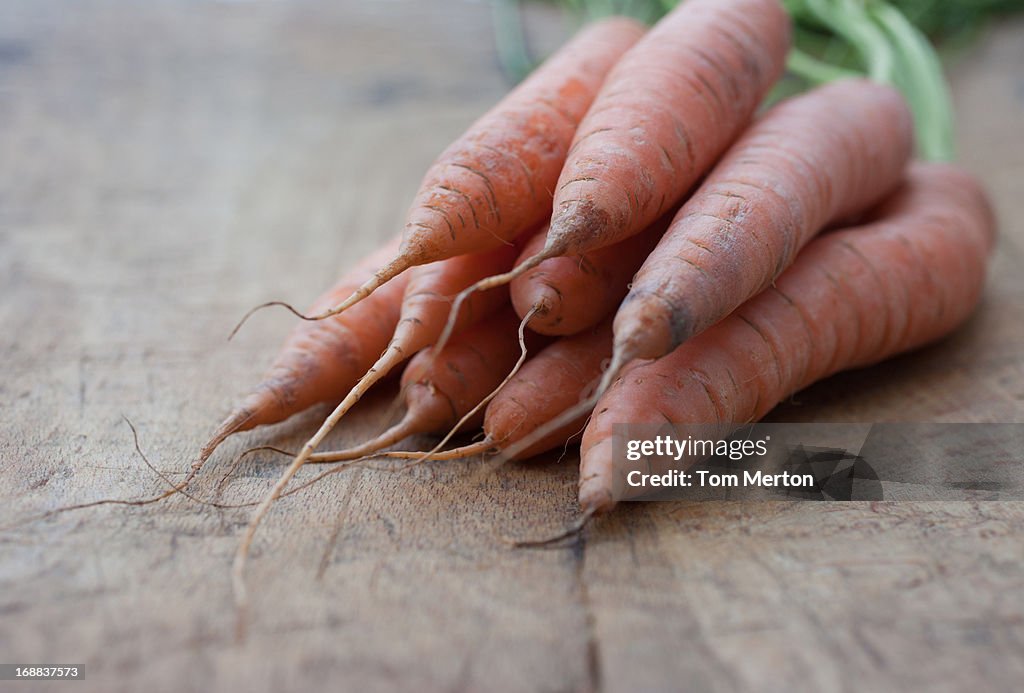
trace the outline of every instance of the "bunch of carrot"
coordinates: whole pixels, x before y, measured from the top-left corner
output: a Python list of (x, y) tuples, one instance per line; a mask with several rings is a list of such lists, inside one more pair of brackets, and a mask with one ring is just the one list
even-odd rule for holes
[[(385, 453), (412, 460), (397, 466), (496, 452), (520, 460), (563, 445), (582, 432), (579, 502), (586, 515), (608, 510), (625, 497), (623, 461), (612, 457), (612, 424), (621, 422), (744, 423), (759, 419), (789, 394), (839, 370), (867, 365), (942, 337), (963, 321), (978, 301), (994, 234), (993, 217), (978, 182), (952, 165), (913, 161), (914, 119), (900, 91), (867, 79), (841, 79), (758, 111), (784, 70), (791, 43), (790, 18), (779, 0), (686, 0), (651, 29), (619, 17), (588, 26), (449, 146), (428, 170), (399, 237), (363, 261), (312, 305), (287, 340), (265, 379), (212, 435), (182, 489), (225, 437), (281, 421), (319, 401), (338, 404), (256, 509), (236, 557), (234, 576), (238, 599), (244, 603), (243, 571), (250, 542), (263, 515), (305, 463), (363, 459), (418, 433), (442, 438), (433, 451)], [(404, 364), (400, 395), (406, 413), (389, 431), (348, 451), (318, 451), (325, 437), (370, 387)], [(476, 443), (441, 451), (453, 434), (483, 429)]]

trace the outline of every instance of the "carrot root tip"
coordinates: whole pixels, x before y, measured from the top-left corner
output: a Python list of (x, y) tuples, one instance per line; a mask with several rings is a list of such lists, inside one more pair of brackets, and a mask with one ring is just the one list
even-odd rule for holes
[(593, 510), (585, 510), (582, 515), (565, 529), (553, 535), (537, 539), (517, 540), (504, 536), (504, 540), (514, 548), (526, 548), (543, 549), (562, 548), (561, 544), (567, 540), (578, 537), (590, 524), (597, 513)]

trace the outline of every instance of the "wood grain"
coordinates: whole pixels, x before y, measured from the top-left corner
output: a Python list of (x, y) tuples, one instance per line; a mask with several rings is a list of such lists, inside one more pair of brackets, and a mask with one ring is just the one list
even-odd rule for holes
[[(574, 517), (575, 458), (571, 454), (471, 482), (472, 461), (400, 475), (365, 470), (338, 476), (275, 507), (257, 538), (249, 578), (254, 603), (249, 641), (235, 645), (228, 568), (247, 511), (206, 509), (182, 499), (144, 509), (107, 506), (0, 531), (0, 662), (82, 662), (87, 675), (77, 690), (126, 691), (343, 689), (348, 690), (1001, 690), (1024, 678), (1024, 507), (1018, 503), (657, 503), (624, 507), (565, 549), (511, 551), (502, 537), (534, 536), (559, 528)], [(136, 458), (122, 414), (136, 422), (144, 448), (158, 467), (178, 474), (235, 396), (255, 380), (291, 321), (285, 313), (262, 313), (229, 345), (225, 335), (244, 309), (267, 298), (307, 302), (345, 265), (397, 229), (421, 172), (440, 149), (507, 89), (496, 63), (486, 4), (444, 2), (48, 2), (9, 0), (0, 6), (0, 397), (0, 526), (74, 501), (146, 497), (162, 485)], [(1004, 224), (985, 304), (968, 326), (941, 345), (864, 372), (835, 378), (797, 396), (773, 415), (776, 420), (1022, 421), (1024, 413), (1024, 152), (1018, 133), (1024, 111), (1024, 23), (1001, 26), (954, 69), (962, 161), (990, 186)], [(252, 442), (298, 443), (324, 411), (313, 411), (270, 432), (254, 433), (226, 446), (195, 491), (212, 498), (234, 455)], [(254, 501), (280, 472), (280, 459), (250, 458), (219, 494), (224, 501)], [(388, 391), (362, 404), (332, 442), (353, 442), (383, 427)], [(67, 690), (57, 683), (21, 686), (17, 690)]]

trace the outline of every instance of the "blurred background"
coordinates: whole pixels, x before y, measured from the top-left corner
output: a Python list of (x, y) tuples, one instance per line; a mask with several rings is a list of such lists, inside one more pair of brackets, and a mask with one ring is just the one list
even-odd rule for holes
[[(575, 517), (576, 457), (509, 467), (488, 483), (469, 482), (469, 468), (455, 464), (401, 476), (358, 470), (280, 504), (261, 530), (250, 571), (254, 621), (246, 647), (235, 646), (228, 567), (248, 511), (201, 508), (181, 499), (161, 507), (96, 509), (0, 532), (0, 661), (85, 663), (84, 690), (279, 690), (315, 685), (355, 689), (550, 690), (740, 688), (765, 684), (793, 690), (1008, 687), (1022, 675), (1024, 567), (1018, 559), (1024, 514), (1015, 504), (639, 504), (618, 510), (594, 535), (557, 551), (509, 552), (501, 537), (549, 534)], [(121, 415), (130, 415), (151, 458), (161, 469), (180, 472), (237, 395), (255, 381), (294, 319), (283, 313), (261, 313), (230, 345), (224, 338), (245, 309), (270, 298), (306, 304), (345, 267), (398, 230), (421, 175), (436, 154), (588, 16), (619, 10), (653, 17), (664, 9), (658, 2), (489, 2), (461, 0), (0, 0), (0, 408), (0, 524), (68, 503), (147, 496), (163, 486), (136, 458)], [(955, 159), (984, 180), (1001, 218), (1001, 237), (984, 303), (972, 322), (940, 346), (814, 387), (776, 410), (775, 420), (1024, 421), (1024, 18), (1020, 2), (908, 2), (894, 3), (938, 45), (950, 86), (918, 95), (918, 114), (940, 130), (951, 103)], [(787, 90), (830, 70), (878, 71), (877, 55), (842, 32), (841, 17), (874, 4), (807, 0), (790, 6), (807, 15), (800, 34), (804, 56)], [(268, 433), (253, 434), (225, 447), (196, 492), (241, 502), (262, 494), (280, 467), (248, 461), (225, 489), (217, 486), (236, 453), (255, 442), (294, 446), (325, 412), (318, 408)], [(367, 401), (329, 441), (339, 447), (381, 429), (390, 391)]]

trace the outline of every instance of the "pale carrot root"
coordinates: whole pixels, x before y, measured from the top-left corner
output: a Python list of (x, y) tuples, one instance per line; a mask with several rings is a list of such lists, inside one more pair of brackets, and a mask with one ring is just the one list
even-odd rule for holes
[(372, 278), (368, 280), (357, 289), (346, 299), (334, 306), (311, 317), (312, 320), (322, 320), (339, 314), (355, 305), (366, 298), (378, 288), (414, 265), (408, 256), (399, 256), (375, 273)]
[[(367, 441), (346, 449), (324, 452), (315, 452), (309, 456), (307, 464), (321, 464), (345, 461), (349, 461), (360, 458), (368, 458), (378, 453), (388, 446), (398, 443), (405, 438), (422, 432), (416, 422), (408, 415), (402, 420), (390, 427), (377, 436)], [(272, 446), (258, 446), (244, 451), (239, 457), (259, 451), (271, 451), (292, 458), (298, 454)]]
[(406, 353), (399, 347), (395, 347), (394, 339), (388, 348), (338, 405), (329, 417), (333, 422), (331, 428), (355, 405), (370, 388), (382, 378), (387, 375), (390, 370), (406, 359)]
[[(447, 451), (433, 453), (430, 458), (431, 461), (445, 461), (461, 459), (487, 453), (495, 450), (496, 442), (487, 437), (480, 441)], [(421, 460), (424, 453), (420, 451), (388, 451), (381, 454), (381, 456), (391, 458)]]
[(357, 458), (370, 456), (391, 445), (395, 444), (408, 437), (422, 432), (416, 422), (408, 415), (399, 422), (374, 438), (358, 445), (339, 451), (316, 453), (310, 456), (309, 463), (325, 463), (351, 460)]

